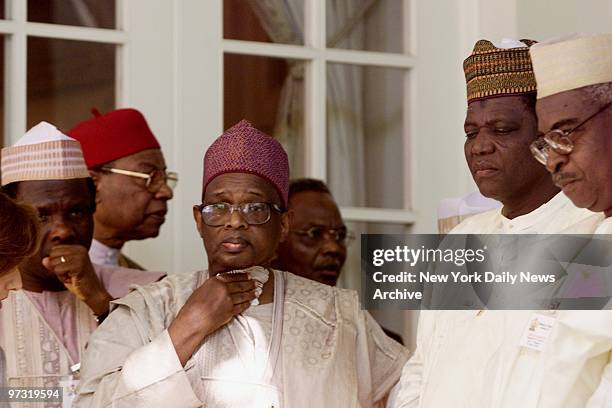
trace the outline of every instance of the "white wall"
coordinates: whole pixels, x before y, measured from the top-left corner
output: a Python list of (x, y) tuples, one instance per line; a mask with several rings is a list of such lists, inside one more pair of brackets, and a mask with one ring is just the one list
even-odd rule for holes
[(612, 32), (612, 0), (592, 0), (584, 1), (574, 0), (517, 0), (517, 29), (521, 36), (541, 41), (548, 39), (575, 32), (596, 33)]

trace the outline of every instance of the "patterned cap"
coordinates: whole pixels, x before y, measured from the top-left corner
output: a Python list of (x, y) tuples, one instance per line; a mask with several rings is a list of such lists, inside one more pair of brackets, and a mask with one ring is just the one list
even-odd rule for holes
[(523, 39), (519, 41), (505, 39), (497, 45), (487, 40), (479, 40), (475, 45), (472, 53), (463, 63), (467, 86), (467, 94), (468, 104), (475, 100), (498, 96), (515, 95), (536, 92), (536, 83), (528, 48), (537, 41)]
[(44, 180), (63, 180), (83, 178), (89, 178), (90, 176), (84, 160), (79, 142), (63, 134), (54, 126), (46, 122), (42, 122), (32, 128), (12, 147), (3, 148), (1, 152), (1, 169), (2, 175), (1, 184), (4, 186), (14, 182)]
[(531, 56), (538, 85), (538, 99), (559, 93), (592, 85), (612, 82), (612, 34), (574, 34), (538, 44), (530, 50)]
[(243, 120), (229, 129), (213, 142), (206, 152), (204, 159), (203, 191), (205, 192), (208, 185), (215, 177), (227, 173), (248, 173), (258, 175), (272, 184), (276, 189), (286, 208), (288, 200), (289, 180), (289, 167), (287, 155), (280, 143), (276, 140), (252, 126), (250, 122)]
[(128, 108), (115, 110), (102, 115), (95, 109), (92, 110), (94, 118), (81, 122), (69, 131), (69, 135), (80, 142), (88, 168), (93, 168), (120, 158), (128, 156), (149, 149), (159, 149), (160, 145), (148, 125), (142, 113), (135, 109)]

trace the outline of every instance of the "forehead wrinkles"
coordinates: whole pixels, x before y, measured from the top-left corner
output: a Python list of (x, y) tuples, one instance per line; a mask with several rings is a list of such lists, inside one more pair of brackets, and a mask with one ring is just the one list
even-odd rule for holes
[(475, 106), (467, 109), (466, 122), (484, 123), (488, 123), (502, 120), (522, 122), (524, 119), (527, 113), (526, 109), (518, 101), (515, 103), (505, 103), (504, 105), (494, 104)]
[(207, 187), (204, 196), (207, 198), (217, 197), (221, 195), (230, 196), (237, 196), (252, 195), (264, 201), (276, 202), (277, 204), (281, 203), (280, 197), (270, 182), (256, 175), (245, 173), (229, 173), (220, 175), (213, 179)]

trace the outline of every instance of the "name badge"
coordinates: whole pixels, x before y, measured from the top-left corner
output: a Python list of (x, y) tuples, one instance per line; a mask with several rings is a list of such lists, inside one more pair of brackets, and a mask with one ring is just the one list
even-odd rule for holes
[(552, 316), (548, 316), (540, 313), (535, 313), (530, 316), (529, 322), (521, 338), (520, 346), (528, 348), (537, 351), (543, 351), (556, 322), (556, 318)]
[(73, 402), (76, 396), (76, 389), (80, 380), (69, 377), (67, 379), (61, 380), (59, 384), (63, 389), (63, 395), (62, 408), (68, 408), (72, 407)]

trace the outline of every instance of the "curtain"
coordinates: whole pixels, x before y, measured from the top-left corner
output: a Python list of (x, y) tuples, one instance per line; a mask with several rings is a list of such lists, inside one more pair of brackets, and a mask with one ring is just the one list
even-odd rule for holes
[[(337, 202), (344, 206), (366, 206), (365, 173), (363, 91), (363, 67), (343, 64), (327, 64), (327, 182)], [(274, 136), (283, 144), (289, 156), (292, 177), (304, 175), (305, 162), (304, 111), (304, 66), (302, 62), (292, 62), (281, 93), (281, 102), (278, 110)], [(250, 4), (266, 32), (275, 43), (304, 44), (304, 0), (249, 0)], [(378, 0), (327, 0), (326, 5), (326, 28), (330, 47), (357, 49), (364, 49), (364, 31), (361, 23), (364, 13)], [(351, 255), (340, 279), (344, 287), (359, 288), (360, 267), (358, 243), (351, 248)], [(357, 236), (365, 230), (363, 224), (355, 223), (352, 227)]]

